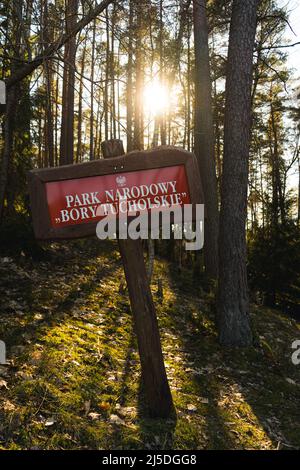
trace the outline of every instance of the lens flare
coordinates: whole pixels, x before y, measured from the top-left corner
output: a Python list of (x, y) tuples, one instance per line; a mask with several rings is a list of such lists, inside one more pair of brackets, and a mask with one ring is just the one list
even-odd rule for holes
[(144, 103), (144, 109), (146, 114), (154, 115), (160, 115), (167, 111), (170, 103), (170, 97), (169, 90), (163, 85), (157, 81), (153, 81), (146, 85), (143, 93)]

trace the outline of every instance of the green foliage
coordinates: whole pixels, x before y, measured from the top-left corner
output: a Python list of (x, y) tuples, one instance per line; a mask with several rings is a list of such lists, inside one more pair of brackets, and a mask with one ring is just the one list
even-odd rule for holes
[(300, 235), (299, 228), (294, 222), (290, 222), (283, 225), (279, 225), (276, 230), (259, 228), (249, 234), (249, 274), (250, 284), (252, 288), (264, 294), (266, 303), (271, 305), (287, 303), (292, 305), (297, 303), (297, 298), (299, 298), (300, 288), (299, 282), (300, 278), (299, 268), (300, 264)]
[(31, 219), (27, 213), (16, 212), (16, 213), (2, 222), (0, 233), (0, 256), (18, 256), (21, 254), (27, 254), (35, 258), (40, 258), (44, 253), (44, 251), (35, 239), (32, 226)]

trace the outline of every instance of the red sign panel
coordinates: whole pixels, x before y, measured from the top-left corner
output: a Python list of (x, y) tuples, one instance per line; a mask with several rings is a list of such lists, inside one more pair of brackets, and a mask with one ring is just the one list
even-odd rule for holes
[(38, 239), (45, 240), (78, 238), (96, 234), (96, 227), (99, 220), (106, 216), (127, 214), (131, 218), (150, 211), (173, 209), (188, 204), (196, 205), (203, 202), (203, 195), (196, 157), (191, 153), (176, 147), (160, 147), (149, 151), (135, 151), (118, 157), (101, 159), (83, 163), (52, 168), (38, 169), (29, 172), (29, 187), (33, 222), (35, 234)]
[(106, 175), (60, 181), (46, 182), (46, 189), (47, 201), (50, 215), (51, 225), (56, 228), (70, 225), (87, 223), (97, 221), (106, 216), (118, 216), (119, 212), (128, 213), (142, 213), (151, 210), (163, 210), (180, 206), (190, 203), (189, 191), (184, 164), (176, 166)]

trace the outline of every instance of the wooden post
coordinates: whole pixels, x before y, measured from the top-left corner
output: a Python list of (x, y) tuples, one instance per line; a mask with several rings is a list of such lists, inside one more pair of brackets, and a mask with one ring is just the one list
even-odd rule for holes
[[(156, 314), (146, 270), (143, 254), (142, 243), (140, 239), (136, 240), (127, 239), (119, 239), (118, 241), (126, 278), (138, 342), (138, 346), (141, 364), (142, 376), (150, 417), (170, 417), (175, 411), (165, 369)], [(104, 158), (110, 158), (120, 156), (124, 154), (123, 144), (121, 140), (113, 139), (114, 140), (103, 141), (101, 145)]]

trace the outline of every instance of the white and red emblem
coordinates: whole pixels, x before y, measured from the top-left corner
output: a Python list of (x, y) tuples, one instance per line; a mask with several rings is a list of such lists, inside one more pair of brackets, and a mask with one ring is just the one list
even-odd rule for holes
[(126, 177), (121, 175), (120, 175), (116, 177), (116, 182), (119, 187), (121, 187), (125, 186), (126, 182)]

